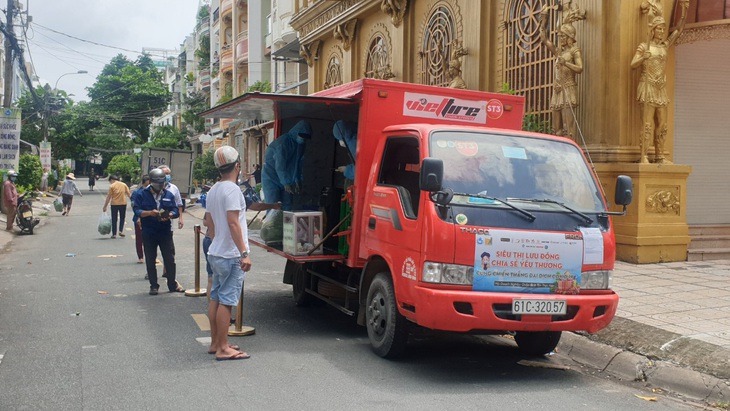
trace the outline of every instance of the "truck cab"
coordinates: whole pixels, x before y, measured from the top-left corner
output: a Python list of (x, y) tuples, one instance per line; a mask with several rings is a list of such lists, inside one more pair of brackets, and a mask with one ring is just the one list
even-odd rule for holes
[[(251, 233), (251, 242), (287, 258), (283, 281), (293, 285), (294, 300), (299, 306), (320, 300), (354, 317), (366, 327), (374, 352), (383, 357), (396, 357), (404, 351), (413, 326), (455, 332), (513, 334), (520, 349), (529, 354), (545, 354), (556, 347), (562, 331), (598, 331), (611, 323), (619, 298), (611, 289), (611, 272), (614, 266), (615, 244), (611, 215), (602, 189), (581, 148), (569, 139), (521, 131), (524, 101), (522, 97), (366, 79), (307, 96), (245, 95), (203, 115), (260, 116), (276, 121), (277, 136), (302, 119), (310, 121), (315, 132), (304, 153), (304, 187), (294, 206), (303, 211), (321, 210), (325, 221), (324, 236), (317, 253), (291, 255), (275, 244), (268, 244)], [(357, 122), (357, 145), (353, 159), (337, 145), (331, 130), (337, 119)], [(632, 200), (631, 178), (618, 177), (615, 203), (624, 206)], [(355, 180), (345, 182), (335, 169), (354, 160)]]

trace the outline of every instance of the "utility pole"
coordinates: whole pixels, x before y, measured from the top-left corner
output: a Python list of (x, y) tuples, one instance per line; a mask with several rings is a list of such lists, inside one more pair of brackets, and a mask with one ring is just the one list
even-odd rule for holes
[(7, 34), (4, 41), (5, 51), (4, 89), (3, 90), (3, 107), (8, 108), (11, 106), (12, 98), (13, 72), (13, 46), (9, 36), (14, 36), (14, 29), (13, 25), (15, 0), (7, 0), (7, 17), (6, 30)]

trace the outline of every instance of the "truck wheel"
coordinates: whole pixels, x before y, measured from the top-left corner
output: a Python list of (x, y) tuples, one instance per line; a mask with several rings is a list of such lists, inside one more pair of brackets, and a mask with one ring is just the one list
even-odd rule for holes
[(401, 315), (398, 310), (392, 281), (389, 273), (381, 272), (375, 276), (369, 288), (366, 303), (366, 327), (373, 351), (378, 355), (384, 358), (396, 358), (403, 353), (408, 339), (408, 326), (406, 318)]
[(540, 356), (551, 352), (555, 349), (559, 342), (561, 337), (561, 332), (559, 331), (547, 332), (532, 332), (518, 331), (515, 336), (515, 340), (518, 346), (518, 349), (523, 353), (532, 356)]
[(292, 273), (292, 283), (293, 297), (295, 305), (300, 307), (309, 306), (312, 302), (314, 298), (313, 296), (305, 291), (305, 287), (310, 283), (310, 275), (306, 270), (307, 266), (305, 264), (301, 264), (288, 260), (286, 264), (285, 271)]

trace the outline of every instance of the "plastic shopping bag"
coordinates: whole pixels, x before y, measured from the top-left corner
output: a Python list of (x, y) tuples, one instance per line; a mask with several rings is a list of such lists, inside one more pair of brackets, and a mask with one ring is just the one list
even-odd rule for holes
[(264, 219), (260, 233), (261, 237), (267, 245), (281, 243), (283, 238), (283, 212), (280, 210), (270, 210), (266, 217)]
[(98, 232), (102, 235), (108, 235), (112, 230), (112, 224), (110, 215), (107, 213), (102, 213), (99, 219), (98, 228)]
[(63, 203), (60, 197), (58, 197), (54, 200), (53, 204), (55, 211), (60, 212), (64, 211), (63, 210)]

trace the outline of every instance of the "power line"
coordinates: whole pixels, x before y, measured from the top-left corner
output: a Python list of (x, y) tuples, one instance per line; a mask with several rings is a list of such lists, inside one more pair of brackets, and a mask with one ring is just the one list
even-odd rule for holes
[(46, 30), (80, 41), (92, 44), (103, 47), (125, 51), (134, 53), (139, 54), (144, 54), (153, 55), (161, 57), (168, 57), (161, 54), (145, 53), (137, 50), (133, 50), (115, 46), (112, 46), (84, 39), (71, 35), (49, 28), (39, 24), (33, 21), (33, 25)]

